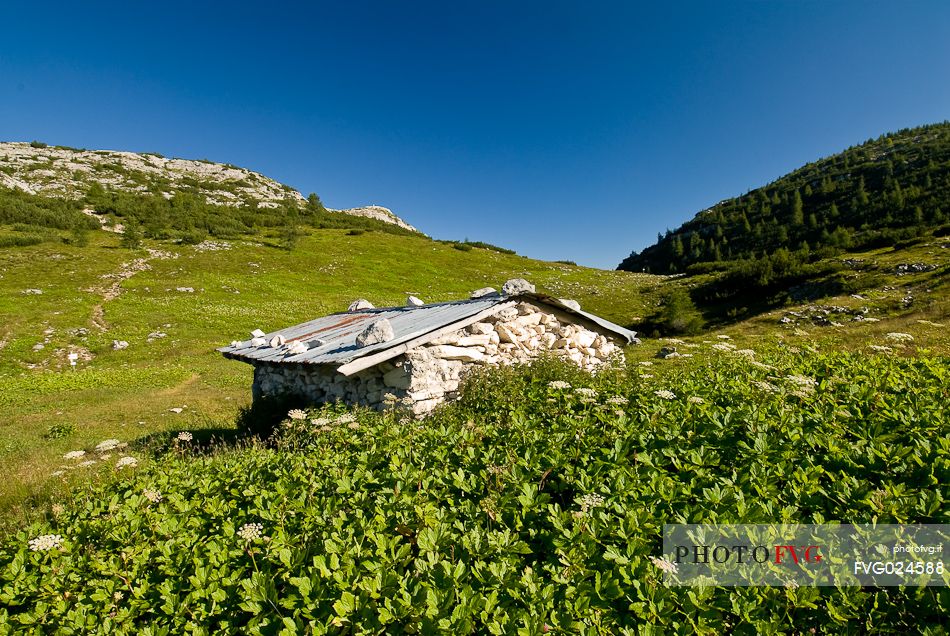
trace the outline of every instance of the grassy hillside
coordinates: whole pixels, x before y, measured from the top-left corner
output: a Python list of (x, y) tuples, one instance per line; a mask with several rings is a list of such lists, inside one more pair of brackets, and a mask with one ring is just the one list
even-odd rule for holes
[[(65, 244), (68, 231), (34, 246), (0, 249), (0, 373), (0, 457), (8, 473), (0, 488), (0, 506), (8, 509), (32, 494), (63, 482), (49, 475), (58, 470), (65, 452), (114, 437), (129, 441), (174, 428), (233, 429), (236, 413), (249, 401), (250, 366), (226, 360), (212, 350), (259, 327), (268, 330), (344, 309), (356, 297), (366, 297), (378, 306), (403, 304), (410, 293), (430, 302), (462, 298), (472, 289), (501, 285), (507, 278), (525, 277), (552, 294), (577, 299), (586, 308), (627, 325), (647, 310), (652, 297), (638, 292), (656, 277), (536, 261), (487, 249), (435, 242), (418, 235), (307, 229), (293, 252), (277, 247), (279, 232), (193, 245), (145, 239), (142, 249), (123, 249), (121, 236), (101, 231), (90, 232), (86, 247)], [(69, 352), (80, 356), (74, 369), (67, 362)], [(129, 343), (127, 348), (113, 350), (114, 341)], [(15, 234), (8, 225), (0, 233)], [(183, 407), (179, 415), (168, 410)]]
[(800, 261), (840, 251), (869, 249), (919, 237), (950, 221), (950, 122), (890, 133), (835, 155), (807, 165), (767, 185), (704, 210), (676, 230), (659, 236), (656, 244), (631, 255), (620, 264), (620, 270), (662, 273), (681, 273), (696, 265), (758, 259), (782, 249), (792, 252), (801, 251)]

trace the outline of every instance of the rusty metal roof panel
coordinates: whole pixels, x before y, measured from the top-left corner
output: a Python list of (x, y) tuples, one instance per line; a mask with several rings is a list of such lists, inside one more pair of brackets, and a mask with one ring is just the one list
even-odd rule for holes
[[(297, 325), (268, 333), (264, 337), (268, 344), (276, 335), (282, 335), (288, 343), (296, 339), (312, 346), (319, 339), (323, 344), (310, 349), (305, 353), (290, 355), (286, 347), (253, 346), (250, 339), (218, 349), (228, 357), (249, 361), (287, 362), (319, 364), (342, 364), (352, 360), (399, 344), (405, 341), (465, 319), (506, 300), (500, 297), (432, 304), (416, 307), (412, 306), (370, 309), (333, 314)], [(393, 329), (395, 338), (387, 342), (361, 347), (356, 346), (356, 336), (371, 323), (382, 318), (388, 319)]]
[[(442, 328), (463, 321), (495, 306), (520, 300), (533, 300), (556, 307), (565, 312), (579, 316), (631, 342), (635, 342), (635, 333), (590, 313), (570, 308), (555, 298), (539, 294), (523, 294), (513, 297), (494, 295), (482, 298), (425, 305), (369, 309), (333, 314), (293, 326), (267, 333), (264, 337), (268, 345), (253, 346), (250, 339), (217, 349), (227, 357), (252, 363), (256, 361), (272, 362), (343, 365), (356, 359), (391, 348)], [(371, 323), (382, 318), (388, 319), (394, 331), (394, 340), (361, 347), (356, 346), (356, 336)], [(272, 347), (268, 343), (277, 335), (283, 336), (287, 343), (298, 340), (312, 347), (302, 354), (291, 354), (286, 346)]]

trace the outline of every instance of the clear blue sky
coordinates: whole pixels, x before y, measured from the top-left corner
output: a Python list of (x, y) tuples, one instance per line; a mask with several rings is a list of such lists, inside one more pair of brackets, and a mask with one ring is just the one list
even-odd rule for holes
[(307, 193), (318, 192), (329, 207), (383, 204), (434, 237), (489, 241), (534, 257), (612, 268), (633, 249), (640, 249), (705, 207), (763, 184), (807, 162), (888, 131), (950, 118), (950, 2), (796, 1), (646, 3), (532, 2), (385, 2), (254, 3), (5, 3), (0, 30), (0, 140), (39, 140), (68, 146), (159, 152), (168, 156), (208, 159), (250, 167)]

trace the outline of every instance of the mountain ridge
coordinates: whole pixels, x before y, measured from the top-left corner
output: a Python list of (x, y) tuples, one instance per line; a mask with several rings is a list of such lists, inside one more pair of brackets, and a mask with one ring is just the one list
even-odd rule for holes
[[(167, 199), (182, 191), (192, 191), (202, 197), (208, 204), (240, 207), (277, 208), (285, 204), (304, 205), (307, 200), (299, 191), (255, 171), (233, 165), (201, 159), (168, 158), (156, 153), (142, 153), (120, 150), (91, 150), (49, 145), (38, 142), (0, 142), (0, 186), (17, 189), (31, 194), (76, 199), (84, 197), (95, 182), (108, 190), (142, 194), (159, 194)], [(375, 219), (415, 232), (419, 231), (387, 208), (372, 205), (328, 211)]]
[(888, 133), (807, 164), (745, 194), (727, 199), (700, 211), (675, 230), (659, 235), (656, 243), (639, 252), (634, 251), (618, 265), (618, 269), (670, 274), (688, 272), (694, 267), (760, 259), (782, 248), (803, 253), (841, 251), (891, 244), (917, 236), (950, 220), (950, 121)]

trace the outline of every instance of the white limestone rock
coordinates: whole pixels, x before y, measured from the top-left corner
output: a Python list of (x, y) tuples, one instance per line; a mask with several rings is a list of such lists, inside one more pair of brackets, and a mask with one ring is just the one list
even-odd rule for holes
[(581, 310), (580, 304), (576, 301), (571, 299), (558, 299), (563, 305), (577, 311)]
[(287, 349), (288, 353), (292, 355), (297, 355), (301, 354), (306, 353), (309, 349), (308, 345), (298, 340), (294, 340), (289, 343)]
[(265, 336), (265, 332), (259, 329), (256, 329), (251, 332), (251, 337), (254, 338), (262, 338)]
[(406, 305), (415, 307), (422, 306), (425, 304), (422, 300), (417, 297), (413, 295), (409, 295), (406, 301)]
[(286, 338), (282, 335), (278, 334), (271, 339), (269, 345), (270, 343), (271, 348), (278, 348), (282, 346), (286, 343)]
[(348, 307), (349, 312), (359, 311), (369, 309), (375, 309), (374, 305), (367, 300), (361, 298), (352, 302)]
[(594, 332), (584, 330), (576, 334), (573, 338), (574, 346), (579, 349), (583, 349), (591, 346), (594, 342), (597, 336)]
[(468, 329), (470, 333), (475, 334), (491, 334), (494, 330), (494, 326), (490, 324), (480, 322), (469, 325)]
[(491, 287), (485, 287), (475, 290), (470, 293), (470, 298), (473, 299), (481, 298), (492, 295), (496, 295), (497, 291)]
[(518, 316), (518, 310), (514, 307), (505, 307), (493, 315), (500, 321), (507, 321), (512, 320)]
[(375, 321), (368, 325), (356, 338), (356, 343), (358, 347), (368, 346), (374, 344), (387, 342), (393, 340), (395, 337), (391, 323), (386, 318)]
[(458, 338), (455, 344), (462, 347), (483, 346), (490, 344), (490, 336), (487, 334), (480, 334), (478, 335), (474, 335)]
[(503, 295), (512, 296), (524, 293), (535, 293), (535, 286), (526, 280), (524, 279), (518, 278), (508, 280), (503, 286), (502, 291)]
[(484, 354), (473, 349), (448, 345), (438, 345), (429, 348), (429, 352), (435, 357), (450, 360), (458, 360), (464, 362), (480, 362), (485, 358)]

